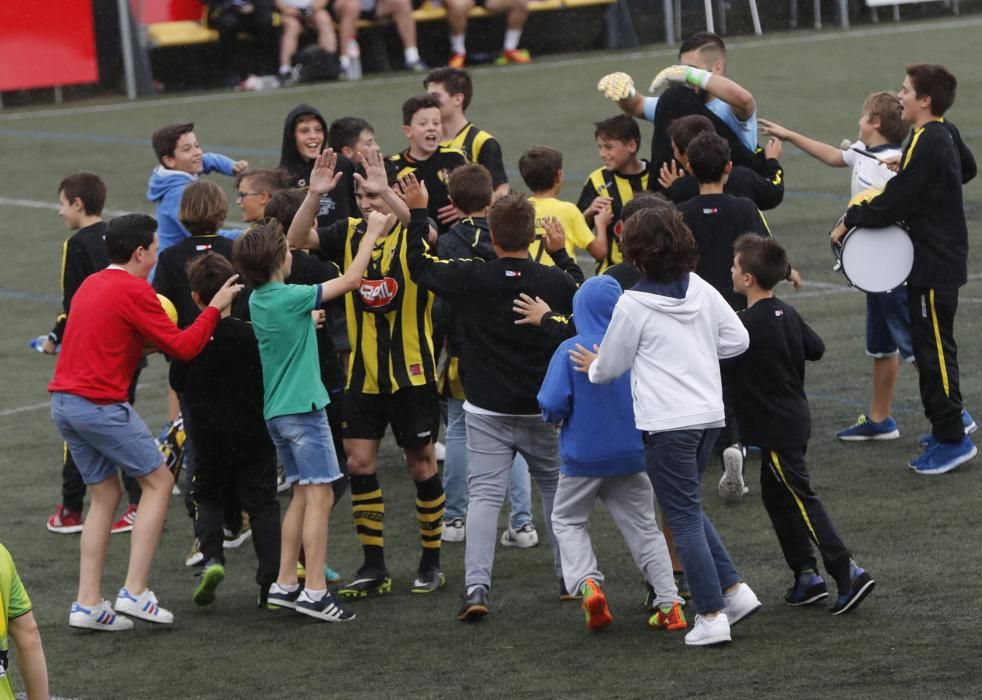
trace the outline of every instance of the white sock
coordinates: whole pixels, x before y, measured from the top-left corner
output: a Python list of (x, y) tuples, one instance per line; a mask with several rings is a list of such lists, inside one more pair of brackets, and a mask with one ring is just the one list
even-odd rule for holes
[(485, 589), (486, 591), (486, 586), (480, 585), (481, 584), (472, 585), (467, 588), (467, 595), (471, 595), (478, 589)]
[(360, 57), (360, 47), (357, 40), (351, 40), (345, 48), (345, 53), (352, 58), (356, 57)]
[(279, 74), (282, 75), (291, 73), (292, 69), (291, 66), (287, 65), (281, 65), (279, 68)]
[(290, 585), (286, 585), (277, 583), (276, 585), (280, 588), (286, 592), (290, 592), (291, 593), (297, 591), (299, 588), (299, 583)]
[(419, 52), (417, 47), (406, 47), (404, 50), (404, 56), (406, 65), (412, 65), (418, 63), (420, 60)]
[(505, 33), (504, 44), (504, 50), (513, 50), (517, 49), (522, 35), (522, 29), (507, 29)]
[(316, 602), (322, 599), (327, 592), (327, 589), (314, 590), (309, 588), (305, 590), (306, 594), (309, 599)]
[(457, 54), (462, 54), (466, 53), (465, 34), (461, 34), (455, 35), (451, 34), (450, 36), (451, 52)]
[(344, 54), (339, 57), (339, 62), (342, 69), (346, 69), (350, 67), (351, 61), (351, 56)]

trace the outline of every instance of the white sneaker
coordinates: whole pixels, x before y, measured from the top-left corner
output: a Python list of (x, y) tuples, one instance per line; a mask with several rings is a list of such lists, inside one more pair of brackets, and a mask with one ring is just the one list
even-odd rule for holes
[(450, 520), (444, 520), (443, 529), (441, 536), (442, 541), (447, 542), (460, 542), (465, 540), (465, 521), (461, 518), (454, 518)]
[(446, 453), (446, 448), (444, 443), (437, 441), (434, 445), (434, 449), (436, 461), (441, 462), (445, 461)]
[(693, 627), (684, 637), (685, 644), (689, 646), (707, 646), (723, 644), (731, 642), (730, 623), (725, 613), (721, 613), (713, 618), (709, 618), (696, 614)]
[(235, 536), (230, 530), (223, 528), (223, 533), (224, 537), (223, 544), (223, 549), (237, 549), (252, 536), (251, 527), (245, 525), (242, 530)]
[(134, 627), (133, 621), (121, 615), (117, 615), (107, 601), (103, 600), (98, 605), (87, 608), (81, 605), (76, 601), (72, 605), (69, 617), (69, 625), (72, 627), (111, 632), (129, 630)]
[(763, 606), (750, 587), (746, 583), (740, 582), (736, 590), (731, 593), (724, 594), (724, 599), (725, 605), (724, 612), (727, 616), (731, 625), (734, 625), (756, 612)]
[(743, 475), (744, 454), (742, 446), (737, 443), (724, 449), (722, 455), (724, 472), (718, 486), (719, 495), (726, 503), (734, 503), (739, 502), (743, 495), (749, 491), (744, 482)]
[(149, 588), (139, 595), (134, 597), (124, 586), (120, 591), (113, 607), (117, 613), (124, 613), (151, 622), (162, 624), (173, 624), (174, 617), (171, 612), (159, 606), (156, 596)]
[(204, 558), (203, 554), (200, 550), (200, 546), (198, 538), (196, 536), (193, 540), (191, 549), (185, 560), (185, 567), (193, 567), (198, 566), (204, 563)]
[(529, 522), (516, 530), (510, 527), (505, 530), (500, 539), (501, 544), (506, 547), (529, 548), (537, 546), (539, 540), (538, 535), (532, 522)]

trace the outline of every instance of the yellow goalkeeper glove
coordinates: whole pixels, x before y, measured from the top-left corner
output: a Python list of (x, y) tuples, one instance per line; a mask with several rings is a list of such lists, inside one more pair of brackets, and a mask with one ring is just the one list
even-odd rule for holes
[(630, 75), (622, 72), (616, 72), (604, 76), (598, 83), (597, 88), (602, 93), (604, 97), (616, 102), (633, 97), (636, 93), (634, 82)]
[(712, 73), (703, 69), (693, 67), (684, 65), (674, 65), (664, 69), (656, 75), (650, 86), (649, 91), (654, 93), (666, 83), (676, 83), (681, 84), (686, 83), (694, 87), (705, 89), (709, 83)]

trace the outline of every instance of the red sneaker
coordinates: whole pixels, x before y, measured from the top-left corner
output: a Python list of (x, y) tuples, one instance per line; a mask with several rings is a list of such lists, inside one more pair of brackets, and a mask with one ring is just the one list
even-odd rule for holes
[(451, 68), (464, 68), (466, 61), (466, 53), (453, 53), (448, 61), (447, 66)]
[(663, 629), (671, 631), (687, 629), (687, 622), (685, 616), (678, 602), (676, 602), (667, 611), (664, 606), (657, 608), (655, 612), (649, 619), (649, 626), (654, 628)]
[(605, 595), (597, 583), (590, 578), (581, 588), (582, 600), (581, 606), (584, 612), (587, 624), (593, 630), (598, 630), (610, 625), (613, 619), (608, 607)]
[(118, 521), (111, 526), (111, 534), (126, 533), (132, 531), (137, 511), (137, 506), (130, 504), (127, 509)]
[(531, 57), (529, 52), (524, 49), (513, 49), (509, 50), (503, 50), (499, 57), (495, 61), (496, 65), (503, 65), (516, 64), (523, 65), (531, 62)]
[(82, 513), (66, 511), (63, 505), (59, 504), (56, 509), (55, 513), (47, 518), (47, 529), (52, 532), (63, 534), (72, 534), (81, 532), (83, 529), (83, 518)]

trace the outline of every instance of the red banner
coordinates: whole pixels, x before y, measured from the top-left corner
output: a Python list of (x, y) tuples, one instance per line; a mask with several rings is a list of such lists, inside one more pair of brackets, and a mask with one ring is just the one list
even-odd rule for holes
[(159, 22), (174, 21), (196, 21), (202, 19), (204, 4), (199, 0), (130, 0), (130, 4), (137, 23), (147, 25)]
[(98, 74), (91, 0), (48, 0), (42, 2), (3, 0), (0, 4), (0, 91), (97, 82)]

